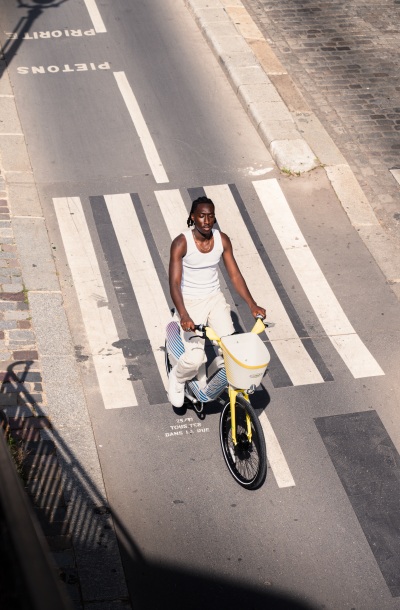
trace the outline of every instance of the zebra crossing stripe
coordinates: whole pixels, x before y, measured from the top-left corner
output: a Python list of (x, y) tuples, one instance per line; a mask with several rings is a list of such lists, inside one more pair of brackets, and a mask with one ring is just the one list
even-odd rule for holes
[(177, 189), (170, 189), (172, 190), (155, 191), (155, 195), (157, 200), (171, 239), (173, 239), (183, 231), (187, 226), (188, 213), (185, 206), (183, 199), (179, 190)]
[(295, 486), (295, 483), (277, 438), (265, 411), (263, 411), (259, 417), (260, 422), (262, 426), (265, 438), (267, 450), (267, 455), (270, 466), (274, 474), (277, 484), (279, 488), (291, 487)]
[(275, 323), (274, 327), (268, 329), (268, 336), (275, 351), (286, 371), (293, 385), (302, 385), (320, 383), (324, 381), (321, 375), (299, 337), (260, 258), (256, 248), (247, 228), (240, 214), (229, 186), (221, 185), (205, 187), (206, 195), (216, 202), (218, 219), (222, 230), (228, 234), (232, 241), (235, 257), (252, 295), (258, 304), (265, 307), (267, 311), (267, 317)]
[(139, 405), (131, 382), (124, 357), (120, 349), (114, 347), (113, 343), (117, 342), (119, 338), (112, 314), (109, 308), (101, 305), (107, 304), (107, 295), (79, 196), (70, 198), (54, 198), (53, 201), (68, 262), (73, 278), (97, 377), (105, 408), (112, 409), (130, 407)]
[[(279, 488), (296, 486), (280, 446), (279, 442), (264, 411), (259, 418), (264, 431), (268, 453), (268, 459)], [(177, 188), (173, 190), (156, 191), (155, 194), (165, 222), (172, 239), (176, 236), (176, 226), (185, 226), (188, 215), (184, 201), (180, 192)]]
[(299, 227), (284, 195), (276, 179), (254, 181), (253, 185), (269, 220), (291, 265), (299, 280), (306, 295), (327, 335), (352, 374), (356, 378), (384, 375), (384, 372), (356, 333), (324, 276)]
[(165, 367), (165, 355), (163, 350), (165, 338), (165, 328), (171, 317), (170, 310), (163, 291), (135, 210), (130, 194), (107, 195), (104, 197), (107, 207), (136, 298), (138, 305), (156, 361), (157, 366), (165, 388), (167, 388), (167, 377)]

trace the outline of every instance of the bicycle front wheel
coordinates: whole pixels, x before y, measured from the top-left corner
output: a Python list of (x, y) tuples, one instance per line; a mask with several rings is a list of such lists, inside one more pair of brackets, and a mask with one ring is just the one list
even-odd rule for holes
[[(258, 489), (265, 480), (267, 471), (266, 448), (263, 431), (258, 418), (251, 404), (241, 395), (237, 395), (235, 407), (236, 411), (236, 436), (237, 444), (233, 444), (230, 402), (226, 403), (220, 416), (220, 439), (223, 455), (229, 470), (236, 481), (246, 488), (251, 489)], [(248, 439), (246, 412), (250, 419), (252, 437)]]

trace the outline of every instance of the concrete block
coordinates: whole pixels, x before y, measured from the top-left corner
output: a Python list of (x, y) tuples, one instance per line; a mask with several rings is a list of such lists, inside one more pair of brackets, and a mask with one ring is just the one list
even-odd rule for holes
[(21, 134), (22, 130), (18, 115), (15, 104), (15, 101), (13, 97), (0, 97), (0, 134), (7, 133), (16, 133)]
[(13, 92), (8, 74), (5, 61), (0, 61), (0, 72), (1, 76), (0, 81), (0, 95), (6, 95), (13, 96)]
[(255, 23), (252, 19), (247, 11), (243, 6), (233, 6), (229, 5), (231, 6), (226, 6), (226, 11), (232, 20), (240, 34), (246, 39), (257, 40), (263, 40), (264, 38), (261, 32)]
[(230, 22), (230, 18), (224, 9), (221, 7), (219, 8), (197, 8), (193, 11), (197, 20), (202, 27), (207, 27), (207, 25), (216, 22)]
[[(274, 102), (265, 102), (251, 103), (248, 107), (248, 112), (251, 116), (253, 121), (256, 125), (260, 124), (263, 120), (264, 122), (273, 121), (290, 121), (294, 123), (291, 115), (282, 100)], [(298, 133), (297, 137), (299, 137)]]
[[(209, 38), (212, 43), (214, 51), (220, 56), (228, 54), (238, 54), (242, 53), (244, 54), (248, 53), (249, 49), (248, 45), (240, 35), (237, 33), (233, 36), (222, 36)], [(212, 27), (207, 29), (212, 32)], [(208, 38), (208, 32), (207, 35)]]
[[(14, 234), (18, 249), (19, 257), (21, 264), (25, 286), (30, 291), (35, 290), (58, 291), (60, 290), (58, 279), (55, 268), (44, 219), (40, 218), (26, 218), (14, 217), (13, 222)], [(32, 244), (35, 244), (36, 248), (32, 248)]]
[(257, 64), (252, 64), (254, 65), (243, 67), (238, 67), (231, 71), (230, 78), (236, 92), (242, 85), (254, 85), (263, 83), (267, 84), (271, 83), (268, 77), (262, 68)]
[(201, 9), (221, 9), (222, 5), (222, 3), (218, 0), (185, 0), (185, 4), (193, 10), (193, 11)]
[(233, 37), (237, 36), (240, 37), (233, 23), (231, 22), (224, 21), (218, 22), (207, 23), (205, 27), (202, 28), (202, 32), (207, 41), (213, 46), (214, 41), (219, 40), (224, 37)]
[(2, 167), (4, 171), (31, 171), (31, 166), (26, 147), (24, 138), (22, 135), (18, 136), (0, 135), (0, 154), (2, 161)]
[(267, 74), (286, 74), (287, 72), (283, 65), (282, 65), (271, 48), (265, 40), (257, 40), (253, 41), (249, 40), (249, 45), (257, 58), (257, 59)]
[(228, 75), (228, 76), (238, 68), (257, 66), (257, 62), (252, 52), (250, 50), (245, 53), (230, 53), (225, 54), (219, 58), (221, 63), (224, 67)]
[(233, 7), (243, 7), (241, 0), (219, 0), (221, 5), (222, 5), (226, 8)]
[(7, 180), (10, 210), (13, 216), (42, 216), (42, 210), (35, 183), (31, 172), (5, 172)]
[(310, 171), (318, 166), (318, 161), (315, 155), (307, 143), (304, 140), (300, 139), (288, 140), (277, 140), (270, 143), (270, 152), (279, 168), (282, 170), (288, 170), (294, 173)]
[(69, 329), (63, 305), (63, 300), (61, 294), (37, 293), (34, 292), (29, 294), (30, 309), (36, 334), (38, 349), (41, 355), (48, 355), (58, 356), (73, 352)]
[(323, 165), (333, 166), (340, 165), (347, 165), (346, 160), (340, 151), (318, 119), (313, 113), (300, 113), (291, 113), (299, 132), (309, 144)]
[(274, 86), (270, 83), (256, 83), (252, 84), (243, 85), (239, 88), (238, 93), (239, 98), (246, 107), (252, 104), (277, 103), (275, 102), (282, 103), (282, 99)]

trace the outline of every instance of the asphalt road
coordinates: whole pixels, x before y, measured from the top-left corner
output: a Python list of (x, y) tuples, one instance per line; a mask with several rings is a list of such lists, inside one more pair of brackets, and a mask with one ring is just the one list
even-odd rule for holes
[[(279, 173), (181, 1), (118, 1), (98, 3), (101, 20), (88, 12), (89, 3), (64, 2), (19, 4), (8, 0), (2, 10), (2, 32), (15, 32), (29, 19), (29, 38), (10, 39), (6, 49), (10, 75), (60, 277), (73, 340), (77, 348), (107, 494), (116, 518), (122, 556), (133, 608), (191, 607), (291, 607), (280, 595), (293, 597), (293, 607), (392, 609), (400, 605), (398, 521), (399, 480), (398, 375), (399, 340), (398, 303), (320, 171), (298, 178)], [(166, 191), (173, 193), (175, 209), (182, 210), (201, 189), (213, 196), (220, 225), (238, 233), (232, 241), (243, 271), (277, 326), (270, 332), (271, 371), (254, 400), (260, 416), (265, 411), (283, 455), (278, 464), (276, 448), (269, 446), (270, 464), (266, 485), (254, 493), (243, 490), (230, 476), (223, 462), (218, 439), (219, 407), (210, 407), (202, 421), (191, 411), (176, 414), (166, 400), (160, 367), (163, 311), (168, 304), (166, 272), (171, 234), (184, 230), (178, 214), (168, 213)], [(249, 329), (251, 317), (223, 279), (222, 283), (240, 326)], [(277, 217), (271, 209), (267, 213), (256, 183), (272, 189), (282, 206)], [(300, 252), (292, 258), (289, 240), (304, 236), (305, 260)], [(107, 377), (100, 342), (111, 355), (113, 375)], [(284, 338), (285, 315), (295, 329), (292, 336)], [(125, 214), (126, 193), (136, 214)], [(148, 314), (158, 309), (159, 317), (151, 328)], [(259, 270), (267, 270), (274, 283), (271, 288)], [(279, 214), (294, 225), (279, 228)], [(125, 228), (133, 242), (126, 252)], [(127, 368), (118, 369), (121, 353)]]

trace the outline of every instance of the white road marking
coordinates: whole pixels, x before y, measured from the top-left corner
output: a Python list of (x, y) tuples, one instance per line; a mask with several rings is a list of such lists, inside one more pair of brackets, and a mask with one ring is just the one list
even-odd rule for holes
[(155, 195), (171, 238), (173, 239), (187, 229), (187, 219), (189, 215), (180, 192), (178, 189), (171, 189), (173, 190), (155, 191)]
[(84, 0), (86, 7), (88, 11), (94, 27), (96, 33), (106, 33), (107, 31), (97, 6), (95, 0)]
[(87, 224), (79, 196), (70, 198), (54, 198), (53, 201), (68, 262), (73, 278), (84, 323), (105, 408), (112, 409), (136, 406), (138, 404), (124, 357), (120, 349), (113, 347), (113, 343), (119, 340), (118, 334), (110, 308)]
[(155, 145), (141, 111), (133, 91), (127, 79), (125, 72), (113, 72), (123, 98), (133, 122), (144, 150), (146, 157), (152, 171), (154, 178), (157, 183), (168, 183), (169, 180), (157, 151)]
[(291, 487), (295, 486), (295, 483), (286, 460), (284, 456), (278, 440), (276, 436), (269, 420), (264, 410), (260, 415), (259, 419), (262, 426), (265, 438), (267, 451), (267, 457), (279, 488)]
[(167, 388), (167, 376), (165, 368), (165, 355), (163, 349), (165, 338), (165, 328), (171, 317), (170, 309), (159, 281), (158, 276), (130, 195), (126, 194), (106, 195), (105, 200), (118, 241), (128, 272), (138, 305), (155, 358), (165, 388)]
[(329, 285), (307, 243), (292, 213), (284, 195), (276, 179), (253, 181), (254, 187), (272, 226), (301, 285), (327, 335), (343, 360), (355, 378), (384, 375), (383, 371), (355, 331)]
[[(295, 485), (294, 481), (278, 441), (270, 423), (264, 411), (259, 418), (261, 422), (265, 436), (267, 448), (268, 459), (279, 487), (289, 487)], [(161, 211), (171, 237), (174, 238), (177, 233), (177, 227), (185, 227), (188, 214), (182, 197), (179, 190), (167, 190), (163, 191), (156, 191), (155, 194)], [(221, 210), (223, 205), (221, 202)]]
[(238, 210), (236, 203), (228, 185), (205, 187), (206, 194), (216, 203), (216, 213), (220, 227), (231, 238), (235, 257), (252, 295), (256, 302), (267, 309), (267, 318), (274, 322), (275, 326), (268, 329), (268, 337), (281, 362), (294, 385), (302, 385), (318, 383), (324, 383), (321, 375), (297, 334), (270, 278), (262, 262), (246, 226)]
[(400, 168), (394, 168), (389, 170), (397, 182), (400, 184)]

